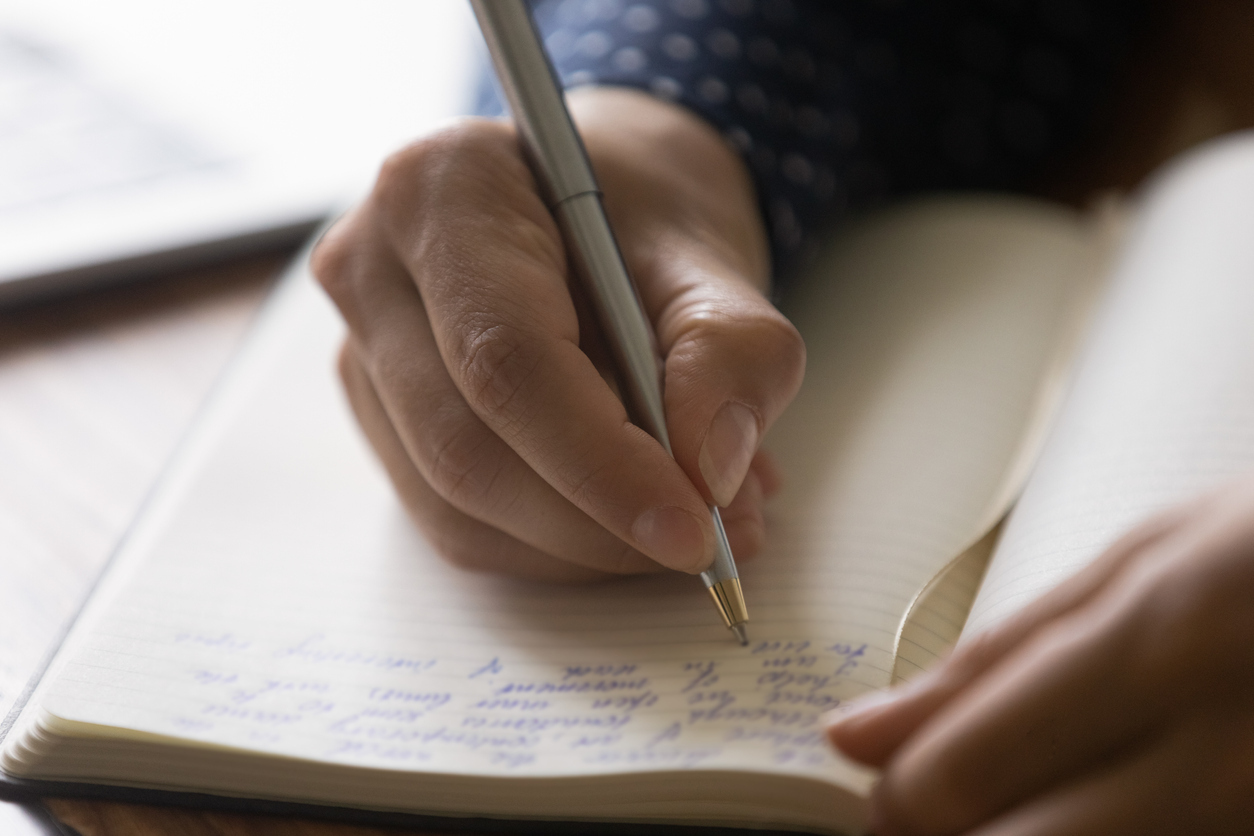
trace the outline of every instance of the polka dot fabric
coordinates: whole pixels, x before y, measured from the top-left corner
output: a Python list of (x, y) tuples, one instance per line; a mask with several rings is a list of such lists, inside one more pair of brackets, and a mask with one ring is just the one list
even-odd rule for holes
[(771, 237), (778, 274), (800, 259), (816, 228), (833, 215), (872, 206), (891, 196), (932, 189), (1013, 187), (1076, 139), (1088, 121), (1142, 12), (1134, 0), (895, 0), (541, 0), (532, 5), (548, 49), (566, 86), (603, 84), (636, 87), (689, 107), (714, 124), (745, 158), (755, 178)]

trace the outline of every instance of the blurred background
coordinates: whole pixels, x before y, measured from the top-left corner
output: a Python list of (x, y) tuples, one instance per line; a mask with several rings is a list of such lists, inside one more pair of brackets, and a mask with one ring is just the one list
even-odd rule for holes
[(476, 33), (466, 4), (452, 0), (358, 0), (352, 3), (224, 0), (212, 3), (147, 0), (0, 0), (0, 304), (46, 296), (71, 287), (166, 269), (192, 260), (284, 244), (306, 234), (324, 216), (367, 185), (382, 156), (469, 102)]

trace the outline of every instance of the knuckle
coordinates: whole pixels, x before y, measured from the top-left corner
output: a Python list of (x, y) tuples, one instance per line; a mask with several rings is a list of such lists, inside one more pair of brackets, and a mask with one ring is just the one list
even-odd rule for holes
[(399, 490), (407, 511), (437, 555), (446, 562), (464, 570), (475, 572), (498, 571), (505, 538), (498, 532), (477, 522), (442, 498), (430, 483), (424, 477), (418, 477), (424, 485), (421, 490)]
[(331, 227), (316, 244), (310, 256), (310, 269), (314, 276), (334, 302), (342, 306), (351, 296), (350, 288), (355, 276), (354, 263), (359, 244), (353, 229), (347, 220), (341, 220)]
[(382, 164), (368, 203), (390, 240), (408, 263), (422, 265), (427, 282), (437, 282), (448, 295), (460, 294), (467, 285), (489, 286), (503, 270), (519, 269), (518, 258), (528, 258), (545, 269), (564, 270), (564, 250), (551, 214), (536, 192), (534, 180), (521, 155), (513, 129), (495, 120), (467, 119), (422, 138), (389, 155)]
[(799, 387), (806, 363), (806, 350), (804, 341), (796, 327), (786, 317), (772, 310), (772, 316), (764, 317), (757, 325), (755, 338), (750, 342), (766, 357), (768, 364), (780, 374), (780, 379), (787, 382), (792, 389)]
[(424, 471), (431, 486), (439, 496), (455, 507), (473, 516), (480, 515), (493, 506), (504, 469), (503, 457), (496, 441), (478, 422), (464, 420), (464, 415), (460, 420), (456, 417), (451, 420), (441, 421), (439, 428), (425, 428)]
[(709, 355), (722, 358), (722, 365), (741, 370), (752, 370), (759, 385), (765, 386), (768, 400), (780, 396), (790, 397), (799, 389), (806, 365), (806, 349), (804, 341), (796, 328), (783, 314), (765, 302), (753, 311), (740, 310), (717, 312), (706, 309), (699, 302), (677, 314), (685, 324), (679, 333), (669, 359), (702, 367), (709, 365)]
[(387, 213), (399, 211), (409, 204), (415, 187), (428, 178), (448, 143), (443, 132), (416, 140), (388, 155), (381, 164), (372, 193), (372, 199)]
[(1004, 624), (978, 633), (956, 651), (946, 662), (943, 669), (944, 675), (956, 683), (970, 680), (980, 672), (988, 668), (1005, 653), (1006, 644), (1003, 638)]
[[(453, 392), (443, 394), (426, 389), (421, 372), (403, 351), (379, 351), (370, 359), (371, 374), (381, 389), (396, 396), (394, 405), (400, 412), (397, 420), (410, 427), (411, 455), (430, 486), (440, 497), (475, 517), (500, 509), (514, 499), (506, 494), (507, 482), (503, 477), (509, 470), (511, 453), (503, 442), (474, 414), (472, 405)], [(341, 355), (341, 375), (356, 371), (351, 365), (357, 361), (354, 348), (347, 343)]]
[(422, 399), (437, 397), (439, 393), (427, 388), (431, 385), (425, 378), (421, 362), (416, 362), (414, 357), (395, 333), (386, 333), (373, 337), (370, 345), (364, 347), (358, 356), (377, 390), (386, 401), (392, 402), (393, 408), (397, 413), (396, 423), (412, 423), (416, 417), (428, 412)]
[(456, 329), (464, 335), (455, 350), (462, 389), (473, 408), (482, 415), (490, 416), (494, 424), (506, 429), (515, 421), (522, 420), (523, 416), (512, 415), (520, 396), (534, 381), (542, 366), (542, 351), (531, 338), (521, 333), (517, 327), (496, 321)]
[(373, 191), (373, 198), (390, 217), (402, 216), (412, 211), (415, 199), (421, 196), (431, 197), (438, 201), (454, 195), (462, 195), (475, 182), (489, 183), (502, 176), (501, 167), (511, 161), (520, 167), (510, 129), (497, 121), (482, 119), (464, 119), (412, 142), (387, 156), (381, 165)]
[[(1181, 681), (1202, 682), (1228, 681), (1234, 650), (1254, 638), (1249, 625), (1247, 602), (1233, 600), (1233, 586), (1204, 572), (1188, 571), (1194, 567), (1183, 566), (1163, 571), (1147, 583), (1148, 589), (1128, 605), (1128, 611), (1122, 620), (1131, 651), (1128, 655), (1133, 681), (1150, 693), (1171, 693)], [(1243, 629), (1237, 620), (1246, 622)]]
[(353, 347), (350, 340), (346, 338), (341, 343), (336, 356), (336, 369), (342, 385), (351, 397), (357, 388), (359, 364)]
[(583, 450), (556, 473), (556, 482), (561, 493), (571, 502), (578, 507), (586, 509), (603, 505), (607, 500), (607, 486), (615, 483), (615, 469), (613, 463), (604, 459), (594, 450)]

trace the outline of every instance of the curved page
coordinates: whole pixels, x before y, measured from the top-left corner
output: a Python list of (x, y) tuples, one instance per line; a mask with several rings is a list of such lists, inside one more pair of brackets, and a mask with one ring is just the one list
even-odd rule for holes
[(1254, 331), (1249, 313), (1254, 309), (1254, 141), (1248, 136), (1219, 142), (1189, 156), (1161, 178), (1148, 193), (1141, 216), (1083, 354), (1074, 387), (1040, 461), (1009, 521), (970, 615), (969, 633), (997, 622), (1086, 565), (1129, 528), (1152, 513), (1188, 499), (1254, 467)]

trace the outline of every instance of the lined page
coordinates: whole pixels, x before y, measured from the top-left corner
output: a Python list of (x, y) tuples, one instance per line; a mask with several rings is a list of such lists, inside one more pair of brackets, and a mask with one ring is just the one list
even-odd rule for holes
[(901, 627), (891, 685), (914, 680), (932, 668), (953, 647), (961, 633), (981, 584), (1001, 529), (999, 524), (939, 573), (917, 598)]
[[(956, 641), (984, 564), (968, 560), (943, 589), (956, 595), (923, 597), (910, 619), (920, 621), (906, 636), (906, 607), (951, 561), (977, 544), (1004, 516), (1027, 475), (1056, 402), (1079, 321), (1085, 317), (1105, 261), (1107, 230), (1061, 208), (1022, 199), (981, 197), (922, 200), (848, 234), (819, 265), (827, 281), (808, 284), (787, 310), (806, 337), (810, 358), (806, 387), (774, 435), (784, 468), (798, 489), (776, 505), (783, 529), (813, 532), (810, 543), (796, 546), (814, 566), (809, 574), (849, 572), (863, 588), (891, 591), (892, 642), (907, 654), (905, 669), (925, 667)], [(848, 580), (833, 575), (831, 589), (851, 590)]]
[(1040, 462), (1010, 520), (969, 619), (967, 632), (981, 630), (1012, 612), (1089, 563), (1124, 532), (1148, 515), (1211, 489), (1254, 466), (1254, 240), (1254, 142), (1247, 137), (1217, 143), (1187, 158), (1154, 186), (1078, 370), (1075, 386)]
[(82, 302), (37, 314), (6, 317), (0, 329), (0, 601), (0, 726), (100, 573), (108, 556), (137, 513), (148, 491), (237, 344), (263, 292), (261, 281), (279, 267), (278, 261), (258, 263), (211, 292), (205, 280), (184, 283), (160, 294), (155, 304), (131, 305), (132, 316), (119, 316), (117, 306)]
[(335, 314), (303, 274), (289, 281), (237, 373), (190, 445), (46, 682), (4, 754), (4, 769), (39, 774), (20, 747), (37, 725), (108, 735), (145, 733), (317, 761), (454, 774), (550, 776), (718, 767), (802, 774), (864, 790), (870, 778), (830, 755), (817, 728), (817, 715), (867, 688), (888, 684), (896, 631), (906, 606), (931, 577), (981, 532), (1032, 410), (1037, 381), (1068, 308), (1085, 245), (1079, 222), (1070, 214), (1028, 203), (960, 200), (931, 203), (892, 214), (847, 237), (821, 266), (831, 275), (804, 302), (802, 321), (812, 352), (807, 390), (771, 439), (790, 484), (775, 507), (767, 553), (742, 567), (752, 643), (744, 649), (731, 640), (697, 579), (674, 574), (576, 588), (523, 583), (469, 574), (441, 563), (407, 520), (352, 422), (330, 370), (340, 330)]

